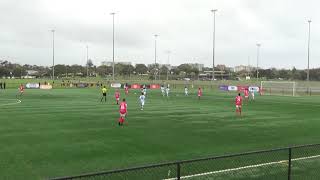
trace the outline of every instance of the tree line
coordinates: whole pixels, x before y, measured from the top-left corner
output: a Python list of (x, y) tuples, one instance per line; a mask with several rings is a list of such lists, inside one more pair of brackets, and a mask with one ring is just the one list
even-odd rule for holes
[[(115, 75), (118, 76), (128, 77), (133, 76), (145, 76), (151, 79), (153, 79), (155, 75), (164, 76), (170, 76), (170, 79), (188, 78), (195, 79), (199, 79), (199, 75), (207, 73), (210, 74), (213, 68), (204, 67), (202, 71), (188, 64), (183, 64), (173, 67), (161, 66), (158, 64), (144, 65), (146, 64), (138, 64), (134, 65), (117, 63), (115, 65)], [(76, 65), (78, 64), (71, 65), (59, 64), (55, 65), (55, 75), (57, 78), (72, 77), (84, 77), (88, 76), (93, 77), (99, 76), (104, 77), (112, 76), (112, 66), (101, 65), (99, 66), (94, 65), (90, 59), (86, 65)], [(50, 78), (52, 75), (52, 67), (25, 64), (23, 65), (4, 60), (0, 60), (0, 77), (12, 77), (19, 78), (28, 75), (36, 76), (38, 78)], [(302, 80), (306, 80), (307, 76), (306, 70), (299, 70), (295, 68), (289, 69), (282, 69), (271, 68), (267, 69), (259, 69), (259, 77), (266, 79)], [(250, 72), (246, 71), (234, 72), (227, 68), (223, 69), (215, 68), (215, 71), (219, 71), (223, 73), (215, 75), (219, 80), (219, 77), (225, 79), (235, 79), (238, 77), (243, 78), (246, 76), (256, 77), (256, 69)], [(310, 69), (310, 80), (320, 81), (320, 68), (316, 68), (314, 69)], [(29, 70), (33, 71), (33, 74), (28, 74)]]

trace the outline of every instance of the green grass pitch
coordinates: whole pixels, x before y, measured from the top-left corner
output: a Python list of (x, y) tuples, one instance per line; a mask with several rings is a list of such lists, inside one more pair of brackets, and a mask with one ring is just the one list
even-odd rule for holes
[[(174, 90), (169, 98), (162, 97), (159, 90), (148, 91), (145, 108), (141, 112), (138, 102), (139, 91), (131, 91), (127, 98), (128, 106), (128, 124), (123, 127), (117, 126), (118, 112), (118, 107), (115, 103), (113, 91), (109, 91), (107, 103), (100, 103), (101, 94), (99, 89), (78, 89), (26, 90), (20, 103), (16, 103), (15, 97), (17, 90), (10, 89), (0, 93), (0, 179), (42, 179), (53, 177), (71, 175), (143, 165), (151, 163), (156, 163), (241, 152), (266, 149), (298, 144), (318, 143), (319, 138), (320, 96), (305, 97), (256, 96), (256, 101), (243, 105), (243, 117), (237, 118), (234, 111), (234, 98), (237, 93), (232, 93), (204, 90), (204, 95), (199, 102), (194, 90), (188, 98), (183, 95), (183, 90)], [(124, 92), (120, 91), (123, 98)]]

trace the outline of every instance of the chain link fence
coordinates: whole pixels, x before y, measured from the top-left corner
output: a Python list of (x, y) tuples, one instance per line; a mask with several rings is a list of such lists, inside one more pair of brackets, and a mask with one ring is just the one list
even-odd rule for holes
[(271, 180), (269, 179), (280, 180), (286, 179), (291, 180), (316, 180), (320, 179), (320, 144), (314, 144), (310, 145), (306, 145), (275, 149), (251, 152), (221, 156), (174, 162), (126, 169), (73, 176), (67, 177), (53, 178), (50, 180), (178, 180), (182, 179), (195, 180)]

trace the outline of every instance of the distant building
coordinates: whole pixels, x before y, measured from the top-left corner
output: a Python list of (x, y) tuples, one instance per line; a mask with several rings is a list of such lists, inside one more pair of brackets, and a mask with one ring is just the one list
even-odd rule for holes
[[(104, 66), (112, 66), (113, 64), (113, 62), (111, 61), (105, 61), (101, 62), (101, 65)], [(133, 65), (132, 64), (131, 62), (123, 62), (115, 61), (115, 64), (129, 65)]]
[(223, 70), (226, 70), (226, 65), (222, 64), (218, 64), (216, 67), (217, 69), (225, 71)]
[(102, 64), (100, 65), (105, 66), (112, 66), (113, 62), (108, 61), (104, 61), (100, 63)]
[(239, 66), (235, 66), (234, 68), (234, 72), (239, 72), (244, 71), (249, 72), (254, 70), (254, 67), (250, 66), (247, 66), (241, 65)]
[(204, 67), (204, 64), (194, 63), (188, 63), (188, 65), (189, 65), (193, 68), (195, 68), (199, 70), (200, 71), (202, 71)]
[(229, 67), (226, 69), (230, 72), (235, 72), (235, 68), (233, 67)]
[(21, 77), (21, 78), (26, 79), (33, 79), (37, 77), (39, 73), (37, 72), (39, 71), (31, 70), (26, 70), (27, 75), (26, 73), (26, 75)]
[(34, 76), (38, 74), (38, 71), (32, 70), (26, 70), (27, 75), (30, 76)]
[(132, 65), (132, 63), (130, 62), (116, 62), (116, 64), (128, 65)]

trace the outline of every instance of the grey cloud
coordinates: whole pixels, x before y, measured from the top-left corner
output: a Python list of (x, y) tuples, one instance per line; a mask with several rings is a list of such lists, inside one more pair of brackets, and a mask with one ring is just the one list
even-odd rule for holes
[[(312, 68), (320, 65), (317, 60), (320, 56), (316, 49), (320, 42), (320, 37), (317, 33), (320, 29), (319, 17), (317, 8), (320, 4), (315, 0), (304, 1), (292, 0), (236, 0), (232, 1), (214, 0), (141, 0), (134, 2), (127, 0), (113, 1), (76, 1), (80, 3), (74, 5), (75, 1), (55, 1), (59, 7), (66, 7), (62, 10), (43, 6), (47, 2), (54, 2), (47, 0), (32, 0), (28, 1), (18, 0), (1, 0), (0, 5), (0, 57), (13, 57), (17, 62), (47, 65), (51, 64), (51, 37), (50, 28), (56, 28), (56, 35), (57, 61), (64, 63), (83, 63), (84, 55), (83, 47), (85, 42), (90, 45), (90, 54), (98, 65), (101, 60), (110, 59), (112, 52), (112, 17), (105, 12), (96, 15), (95, 11), (103, 10), (94, 9), (100, 6), (119, 11), (116, 17), (116, 59), (126, 61), (132, 60), (138, 63), (153, 63), (154, 41), (153, 35), (156, 33), (160, 35), (158, 39), (158, 60), (163, 63), (167, 62), (166, 50), (172, 50), (171, 62), (177, 64), (187, 62), (198, 61), (207, 65), (211, 66), (212, 32), (212, 16), (209, 9), (215, 8), (219, 9), (217, 14), (216, 41), (216, 63), (232, 66), (247, 63), (249, 55), (251, 64), (255, 64), (256, 48), (255, 44), (258, 42), (262, 43), (261, 52), (261, 66), (266, 67), (284, 67), (289, 68), (293, 66), (304, 69), (306, 62), (307, 19), (312, 17), (311, 64)], [(89, 19), (80, 19), (76, 17), (84, 17), (88, 15)]]

